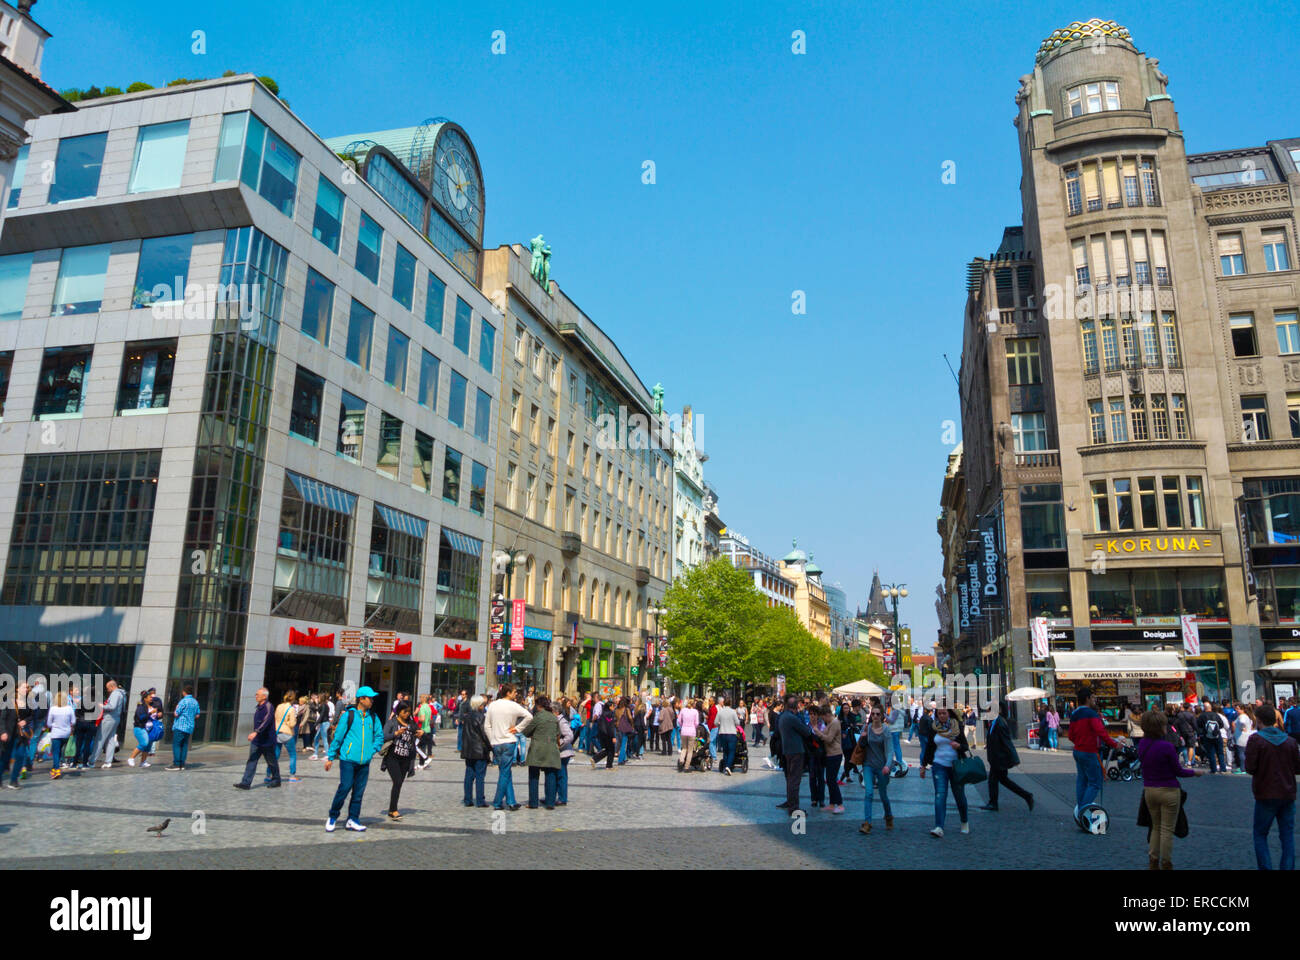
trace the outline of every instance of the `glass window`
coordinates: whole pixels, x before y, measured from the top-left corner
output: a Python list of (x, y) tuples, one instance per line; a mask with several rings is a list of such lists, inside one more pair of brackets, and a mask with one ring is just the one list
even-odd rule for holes
[(157, 303), (183, 301), (190, 263), (193, 238), (190, 234), (177, 236), (152, 238), (142, 240), (132, 302), (133, 307), (147, 307)]
[(249, 114), (248, 130), (245, 142), (244, 159), (241, 180), (288, 217), (293, 215), (299, 157), (276, 133), (268, 128), (255, 115)]
[(1149, 439), (1147, 426), (1146, 405), (1146, 398), (1144, 394), (1133, 394), (1129, 399), (1133, 441), (1145, 441)]
[(1094, 525), (1094, 530), (1099, 533), (1110, 532), (1110, 514), (1107, 481), (1103, 480), (1093, 480), (1090, 485)]
[(1113, 481), (1116, 511), (1116, 530), (1134, 530), (1134, 521), (1131, 482), (1128, 478), (1118, 478)]
[(1132, 622), (1132, 597), (1128, 571), (1110, 571), (1105, 573), (1088, 573), (1088, 596), (1091, 621)]
[(1179, 476), (1163, 476), (1162, 481), (1162, 490), (1164, 503), (1165, 527), (1173, 529), (1182, 528), (1182, 516), (1179, 480)]
[(1076, 215), (1082, 212), (1082, 200), (1080, 184), (1080, 173), (1078, 167), (1065, 171), (1068, 211), (1069, 215)]
[(1251, 442), (1271, 439), (1271, 434), (1267, 409), (1267, 398), (1263, 394), (1254, 396), (1243, 396), (1241, 399), (1243, 434), (1242, 438), (1244, 442)]
[(467, 385), (467, 379), (452, 369), (450, 374), (448, 411), (447, 415), (450, 422), (463, 429), (464, 425)]
[(322, 175), (318, 178), (318, 185), (313, 223), (313, 236), (334, 253), (338, 254), (343, 216), (344, 198), (343, 192)]
[(1189, 423), (1185, 395), (1177, 394), (1171, 394), (1170, 396), (1173, 419), (1173, 438), (1177, 440), (1184, 440), (1189, 439)]
[(1258, 349), (1255, 331), (1253, 314), (1242, 314), (1230, 316), (1230, 327), (1234, 353), (1236, 357), (1258, 356)]
[(31, 252), (0, 257), (0, 321), (20, 320), (24, 308), (28, 283), (33, 257)]
[(454, 504), (459, 502), (459, 490), (462, 455), (448, 446), (445, 451), (443, 489), (442, 498)]
[(55, 316), (98, 312), (101, 306), (110, 253), (111, 244), (100, 244), (91, 246), (66, 248), (61, 258), (52, 311)]
[(1095, 320), (1081, 321), (1082, 351), (1084, 374), (1095, 374), (1099, 371)]
[(457, 296), (456, 304), (454, 334), (453, 341), (455, 346), (467, 355), (469, 355), (472, 318), (471, 307), (464, 301)]
[(349, 572), (352, 518), (357, 500), (356, 495), (287, 470), (284, 483), (271, 614), (329, 623), (345, 623), (351, 581)]
[(485, 318), (480, 321), (479, 365), (486, 371), (491, 373), (494, 365), (495, 329)]
[(1172, 568), (1156, 568), (1133, 570), (1133, 582), (1135, 597), (1135, 606), (1134, 615), (1142, 617), (1158, 617), (1177, 616), (1179, 608), (1176, 583), (1176, 571)]
[(1102, 400), (1094, 400), (1089, 402), (1089, 416), (1091, 440), (1092, 444), (1101, 444), (1106, 442), (1105, 417)]
[(1106, 371), (1112, 371), (1119, 369), (1119, 343), (1114, 319), (1103, 319), (1100, 321), (1102, 338), (1102, 358)]
[(434, 442), (433, 438), (417, 430), (415, 434), (415, 455), (412, 476), (412, 487), (422, 492), (432, 492), (432, 468), (434, 453)]
[(10, 182), (10, 189), (7, 204), (7, 209), (14, 209), (18, 207), (23, 185), (29, 150), (29, 145), (24, 144), (19, 149), (16, 157)]
[(431, 271), (428, 276), (425, 310), (425, 324), (438, 333), (442, 333), (442, 320), (445, 307), (445, 295), (446, 285)]
[(128, 193), (180, 188), (190, 120), (180, 121), (139, 127)]
[(378, 472), (395, 480), (399, 478), (403, 424), (401, 420), (381, 410), (380, 431), (377, 465)]
[(55, 165), (54, 179), (49, 188), (48, 203), (53, 204), (95, 196), (98, 189), (107, 134), (102, 132), (87, 135), (60, 139)]
[(1140, 167), (1144, 201), (1147, 206), (1160, 206), (1160, 200), (1157, 179), (1153, 160), (1141, 160)]
[(1201, 529), (1206, 527), (1201, 478), (1189, 476), (1186, 480), (1187, 500), (1187, 527)]
[(348, 392), (343, 390), (340, 407), (338, 436), (335, 453), (359, 463), (363, 447), (366, 415), (366, 405), (364, 401)]
[(1288, 249), (1286, 239), (1286, 233), (1284, 229), (1266, 229), (1262, 231), (1263, 248), (1266, 271), (1285, 271), (1290, 269)]
[(421, 355), (418, 402), (422, 405), (432, 410), (437, 410), (437, 396), (439, 365), (438, 359), (427, 350), (422, 350)]
[(1052, 619), (1068, 618), (1070, 614), (1070, 597), (1068, 573), (1025, 573), (1025, 587), (1028, 603), (1028, 610), (1030, 618), (1040, 616)]
[(1300, 325), (1297, 321), (1297, 313), (1293, 311), (1275, 313), (1276, 332), (1278, 341), (1279, 353), (1284, 354), (1300, 353)]
[(331, 323), (334, 289), (334, 285), (313, 269), (309, 268), (304, 295), (304, 306), (301, 324), (303, 334), (324, 345), (328, 345)]
[(477, 389), (474, 433), (476, 437), (484, 442), (489, 442), (491, 421), (491, 397), (485, 390)]
[(299, 365), (296, 373), (289, 428), (290, 435), (314, 445), (318, 442), (323, 401), (324, 379)]
[(372, 523), (367, 581), (366, 624), (415, 633), (420, 631), (421, 590), (425, 541), (428, 522), (377, 503)]
[(1143, 529), (1158, 529), (1160, 525), (1158, 513), (1158, 506), (1155, 481), (1155, 477), (1138, 477), (1138, 486), (1139, 504)]
[(1170, 423), (1166, 396), (1162, 394), (1152, 394), (1151, 399), (1151, 415), (1152, 437), (1156, 440), (1170, 440)]
[(1219, 234), (1218, 243), (1222, 274), (1226, 276), (1245, 274), (1243, 246), (1241, 234)]
[(164, 410), (168, 408), (173, 375), (176, 346), (176, 340), (130, 343), (125, 346), (116, 410), (122, 414), (129, 414), (149, 410)]
[(1044, 413), (1021, 413), (1012, 415), (1012, 424), (1015, 440), (1015, 451), (1019, 453), (1044, 450), (1048, 449), (1046, 427)]
[(350, 312), (346, 356), (349, 361), (368, 370), (370, 361), (373, 330), (374, 313), (353, 298)]
[(0, 419), (2, 419), (10, 380), (13, 356), (13, 351), (2, 351), (0, 355)]
[(38, 419), (80, 414), (93, 350), (91, 346), (46, 348), (37, 387), (33, 416)]
[(425, 201), (421, 193), (386, 156), (376, 152), (367, 157), (365, 175), (367, 181), (418, 231), (423, 227)]
[(412, 309), (413, 300), (416, 262), (414, 255), (404, 248), (401, 244), (397, 244), (394, 263), (393, 298), (400, 304), (408, 310)]
[(487, 469), (485, 465), (473, 460), (471, 470), (470, 511), (481, 515), (485, 512), (487, 478)]
[(1184, 568), (1179, 571), (1182, 605), (1180, 612), (1207, 619), (1217, 619), (1226, 617), (1226, 600), (1222, 570), (1208, 569)]
[[(273, 347), (277, 336), (284, 293), (284, 282), (289, 252), (255, 227), (228, 229), (222, 256), (222, 264), (219, 276), (220, 291), (229, 303), (237, 298), (242, 328), (255, 340)], [(246, 294), (255, 295), (259, 300), (254, 304)]]
[(1060, 484), (1038, 484), (1025, 486), (1021, 490), (1022, 547), (1027, 550), (1043, 549), (1050, 550), (1065, 550), (1063, 507)]
[(1294, 392), (1288, 392), (1287, 397), (1288, 417), (1291, 435), (1294, 438), (1300, 438), (1300, 393)]
[(244, 134), (247, 124), (248, 112), (224, 114), (219, 137), (217, 156), (214, 167), (214, 183), (238, 179)]
[(383, 233), (382, 228), (363, 211), (361, 211), (355, 262), (356, 270), (373, 283), (378, 284)]
[(1041, 374), (1038, 339), (1007, 339), (1006, 344), (1006, 354), (1009, 383), (1011, 386), (1041, 384)]
[(385, 382), (400, 392), (405, 392), (407, 371), (407, 359), (409, 344), (409, 338), (390, 324), (387, 348), (385, 359)]

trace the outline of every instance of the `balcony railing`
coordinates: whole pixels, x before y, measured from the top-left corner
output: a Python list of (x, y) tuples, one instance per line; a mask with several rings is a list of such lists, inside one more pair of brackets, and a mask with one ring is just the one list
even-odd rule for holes
[(1060, 461), (1059, 450), (1045, 450), (1018, 452), (1015, 455), (1016, 466), (1020, 468), (1033, 468), (1060, 467)]

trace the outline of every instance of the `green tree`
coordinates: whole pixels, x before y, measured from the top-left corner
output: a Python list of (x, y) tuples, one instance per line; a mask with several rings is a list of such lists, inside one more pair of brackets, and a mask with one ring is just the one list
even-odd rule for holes
[(153, 85), (140, 81), (135, 81), (126, 88), (126, 93), (132, 93), (154, 89)]
[(674, 681), (718, 685), (746, 678), (745, 666), (754, 636), (761, 627), (767, 610), (748, 573), (737, 569), (726, 559), (719, 558), (676, 579), (665, 593), (664, 605), (668, 612), (661, 622), (670, 639), (667, 673)]

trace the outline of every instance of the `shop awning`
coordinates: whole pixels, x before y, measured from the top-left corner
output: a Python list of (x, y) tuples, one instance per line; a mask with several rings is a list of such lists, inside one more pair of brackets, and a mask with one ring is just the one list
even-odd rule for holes
[(454, 551), (475, 556), (481, 556), (482, 541), (467, 536), (443, 527), (442, 533), (447, 539)]
[(289, 479), (305, 502), (352, 516), (357, 500), (357, 496), (314, 479), (302, 476), (291, 471), (286, 471)]
[(391, 529), (397, 532), (404, 533), (423, 540), (426, 533), (426, 521), (401, 511), (376, 503), (375, 508), (382, 521)]
[(1173, 651), (1065, 651), (1052, 654), (1055, 675), (1058, 680), (1084, 680), (1131, 679), (1176, 680), (1185, 678), (1186, 668), (1181, 654)]

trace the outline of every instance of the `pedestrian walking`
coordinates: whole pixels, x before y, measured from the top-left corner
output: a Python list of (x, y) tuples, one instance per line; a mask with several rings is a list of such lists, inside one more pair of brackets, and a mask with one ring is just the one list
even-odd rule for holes
[(516, 801), (513, 786), (512, 766), (515, 762), (519, 751), (517, 737), (519, 728), (533, 717), (516, 700), (518, 692), (512, 684), (506, 683), (500, 686), (497, 697), (485, 710), (484, 728), (492, 747), (494, 761), (498, 768), (498, 780), (492, 805), (494, 809), (517, 811), (521, 807)]
[(127, 763), (129, 767), (135, 767), (138, 758), (141, 762), (141, 766), (146, 767), (150, 766), (148, 759), (151, 742), (150, 734), (156, 722), (160, 722), (160, 718), (153, 706), (150, 692), (146, 690), (141, 692), (139, 701), (134, 711), (132, 731), (136, 744), (128, 758)]
[(881, 708), (872, 706), (867, 724), (859, 740), (863, 748), (863, 767), (867, 774), (865, 789), (863, 821), (858, 831), (864, 835), (872, 833), (873, 793), (879, 791), (886, 829), (893, 830), (894, 820), (888, 794), (888, 789), (892, 767), (890, 759), (889, 740), (891, 734), (885, 726)]
[(120, 722), (120, 714), (125, 702), (126, 697), (115, 681), (110, 679), (106, 684), (106, 697), (103, 706), (97, 745), (90, 762), (93, 767), (103, 755), (104, 759), (103, 769), (110, 769), (113, 762), (113, 756), (117, 746), (116, 732)]
[(312, 746), (312, 760), (320, 760), (327, 754), (335, 720), (335, 703), (328, 693), (322, 691), (318, 696), (318, 708), (319, 720)]
[(661, 697), (661, 706), (659, 720), (660, 753), (666, 757), (672, 753), (672, 734), (676, 727), (677, 722), (676, 701)]
[(695, 743), (700, 727), (700, 712), (696, 709), (694, 701), (688, 701), (677, 716), (677, 727), (680, 733), (682, 746), (677, 761), (677, 772), (690, 772), (691, 762), (696, 748)]
[(488, 764), (493, 754), (493, 748), (484, 731), (484, 717), (483, 708), (487, 697), (477, 694), (468, 701), (468, 710), (461, 719), (459, 728), (460, 753), (465, 765), (463, 805), (467, 807), (488, 807), (485, 797), (485, 777)]
[[(327, 774), (335, 758), (340, 761), (340, 782), (331, 804), (325, 827), (326, 832), (334, 832), (345, 799), (349, 799), (348, 818), (345, 824), (345, 829), (362, 832), (367, 829), (360, 821), (362, 802), (368, 779), (370, 761), (382, 745), (384, 733), (383, 723), (372, 710), (373, 699), (378, 693), (368, 686), (362, 686), (357, 692), (356, 704), (341, 713), (328, 752), (324, 767)], [(261, 690), (258, 695), (265, 695), (267, 691)]]
[(1104, 775), (1099, 752), (1100, 742), (1114, 748), (1119, 746), (1107, 733), (1100, 715), (1096, 709), (1096, 698), (1091, 688), (1085, 685), (1079, 688), (1079, 706), (1071, 713), (1068, 734), (1073, 744), (1073, 755), (1076, 766), (1076, 804), (1073, 815), (1077, 819), (1081, 811), (1095, 800), (1101, 789)]
[[(281, 704), (276, 707), (274, 718), (275, 741), (274, 752), (278, 764), (282, 751), (287, 751), (289, 758), (289, 782), (301, 782), (296, 775), (296, 741), (298, 717), (296, 707), (296, 691), (290, 690), (284, 694)], [(269, 771), (265, 782), (269, 784), (271, 779)]]
[(920, 743), (922, 761), (920, 768), (920, 778), (925, 779), (927, 765), (924, 758), (931, 753), (930, 748), (930, 741), (933, 729), (933, 717), (931, 711), (934, 705), (933, 700), (929, 707), (923, 708), (916, 722), (917, 733)]
[(1233, 721), (1234, 743), (1236, 758), (1236, 773), (1241, 774), (1246, 774), (1245, 757), (1248, 743), (1256, 728), (1255, 713), (1255, 707), (1240, 702), (1237, 706), (1237, 715)]
[(887, 709), (872, 706), (872, 709), (884, 709), (883, 722), (888, 733), (893, 759), (892, 765), (901, 768), (905, 766), (901, 747), (903, 732), (907, 721), (907, 717), (903, 709), (891, 699), (891, 703)]
[(535, 711), (527, 722), (520, 728), (520, 732), (531, 739), (527, 755), (528, 779), (528, 809), (538, 809), (539, 781), (544, 781), (542, 805), (546, 810), (553, 810), (556, 804), (557, 776), (561, 765), (559, 744), (562, 739), (558, 719), (552, 710), (552, 703), (545, 694), (535, 694), (534, 699)]
[(184, 771), (186, 764), (189, 746), (195, 727), (195, 722), (200, 713), (200, 706), (193, 694), (193, 686), (185, 685), (182, 691), (182, 696), (174, 711), (173, 732), (173, 764), (165, 769), (172, 771)]
[(958, 759), (965, 757), (969, 752), (969, 746), (960, 723), (950, 713), (946, 707), (936, 707), (931, 723), (927, 749), (922, 759), (922, 768), (932, 764), (935, 802), (935, 825), (931, 832), (932, 837), (943, 838), (946, 819), (947, 794), (950, 788), (959, 812), (961, 834), (969, 834), (968, 808), (963, 785), (954, 775), (954, 767)]
[(247, 737), (250, 747), (243, 778), (233, 786), (244, 791), (250, 789), (259, 759), (265, 760), (270, 780), (265, 784), (272, 789), (281, 786), (280, 773), (275, 751), (276, 738), (273, 725), (274, 713), (269, 702), (269, 691), (264, 686), (255, 692), (255, 707), (253, 719), (253, 730)]
[[(430, 704), (431, 694), (425, 693), (420, 695), (413, 717), (416, 729), (416, 753), (414, 761), (414, 770), (424, 770), (432, 760), (431, 756), (433, 735), (432, 728), (433, 712)], [(462, 742), (461, 721), (457, 719), (457, 751), (460, 752)]]
[(999, 786), (1003, 785), (1024, 800), (1032, 813), (1034, 805), (1033, 794), (1011, 781), (1007, 772), (1020, 764), (1020, 759), (1011, 734), (1009, 723), (1000, 713), (997, 703), (990, 706), (990, 722), (986, 737), (986, 748), (989, 771), (988, 776), (988, 802), (979, 809), (998, 812)]
[(1181, 804), (1182, 791), (1178, 779), (1199, 776), (1203, 772), (1183, 767), (1174, 748), (1167, 738), (1168, 722), (1163, 710), (1149, 710), (1138, 715), (1142, 735), (1137, 747), (1144, 785), (1142, 801), (1150, 823), (1148, 838), (1148, 869), (1172, 870), (1172, 847)]
[(1272, 870), (1268, 838), (1273, 822), (1277, 821), (1281, 849), (1280, 870), (1295, 870), (1294, 823), (1297, 791), (1296, 778), (1300, 773), (1300, 750), (1295, 739), (1277, 726), (1278, 714), (1270, 704), (1263, 704), (1255, 710), (1257, 730), (1248, 741), (1244, 767), (1252, 777), (1252, 793), (1256, 797), (1252, 830), (1258, 870)]
[(574, 736), (571, 725), (565, 716), (571, 709), (566, 698), (563, 702), (564, 707), (558, 716), (558, 720), (560, 740), (559, 747), (560, 765), (556, 778), (556, 806), (567, 806), (568, 793), (568, 766), (571, 759), (575, 754), (574, 745)]
[(842, 732), (841, 722), (830, 709), (823, 708), (819, 711), (820, 722), (812, 728), (814, 733), (821, 743), (823, 750), (819, 760), (823, 766), (822, 780), (829, 793), (829, 813), (836, 815), (844, 814), (845, 810), (839, 784), (838, 772), (843, 759)]
[(978, 746), (978, 739), (977, 735), (978, 723), (978, 717), (973, 706), (969, 703), (964, 706), (963, 724), (965, 736), (972, 749)]
[(716, 713), (717, 735), (718, 746), (721, 756), (719, 771), (722, 775), (731, 776), (734, 766), (738, 733), (743, 727), (743, 722), (734, 708), (730, 706), (727, 697), (722, 696)]
[(71, 736), (76, 719), (74, 709), (64, 691), (60, 690), (54, 695), (46, 720), (50, 730), (52, 767), (50, 774), (52, 779), (59, 779), (62, 775), (65, 748)]
[(29, 764), (34, 729), (33, 724), (34, 711), (30, 706), (30, 686), (26, 683), (20, 683), (15, 691), (14, 706), (0, 709), (0, 741), (4, 746), (4, 767), (0, 771), (0, 778), (8, 771), (10, 779), (3, 784), (6, 789), (18, 789), (18, 780), (25, 774)]
[(749, 716), (752, 729), (751, 743), (756, 746), (766, 742), (762, 735), (766, 721), (767, 706), (764, 700), (761, 699), (751, 702)]
[(402, 819), (399, 809), (399, 798), (405, 779), (412, 775), (416, 753), (416, 728), (413, 718), (410, 698), (397, 700), (396, 709), (385, 725), (383, 732), (381, 771), (389, 773), (392, 784), (390, 794), (388, 814), (390, 821), (397, 822)]
[(300, 695), (298, 699), (298, 733), (301, 740), (300, 748), (305, 757), (314, 752), (312, 745), (318, 720), (318, 716), (316, 698), (314, 694), (310, 696)]
[(812, 730), (799, 715), (797, 709), (797, 698), (788, 695), (783, 706), (778, 726), (781, 742), (782, 757), (786, 783), (786, 801), (777, 805), (779, 809), (785, 809), (792, 818), (802, 812), (799, 806), (799, 792), (805, 765), (807, 741), (812, 740)]
[(1206, 756), (1212, 774), (1226, 773), (1222, 734), (1225, 726), (1222, 716), (1215, 711), (1213, 703), (1207, 703), (1205, 708), (1196, 717), (1196, 731), (1201, 752)]

